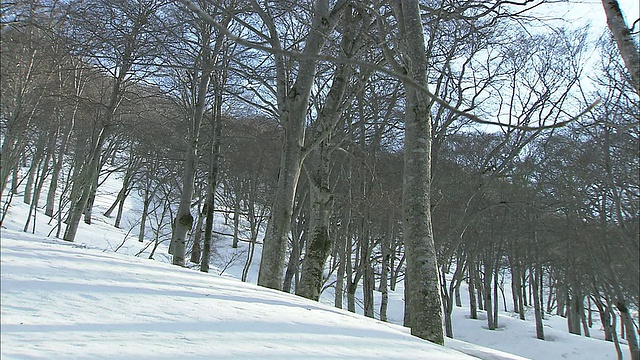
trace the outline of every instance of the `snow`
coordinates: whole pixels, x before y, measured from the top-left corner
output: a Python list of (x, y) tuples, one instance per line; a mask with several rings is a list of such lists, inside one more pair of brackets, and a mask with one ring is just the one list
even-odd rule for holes
[(1, 326), (2, 340), (1, 353), (3, 359), (137, 358), (192, 358), (208, 356), (216, 358), (274, 358), (324, 359), (333, 358), (372, 358), (404, 359), (411, 358), (454, 359), (466, 358), (461, 353), (420, 340), (393, 326), (301, 298), (223, 277), (210, 275), (153, 261), (43, 240), (4, 229), (2, 236)]
[[(231, 248), (231, 239), (222, 235), (216, 238), (212, 272), (208, 274), (170, 265), (165, 243), (158, 248), (153, 260), (147, 259), (151, 247), (141, 251), (148, 243), (138, 243), (135, 219), (141, 206), (136, 198), (128, 199), (122, 230), (113, 228), (113, 219), (101, 215), (113, 200), (118, 189), (118, 179), (108, 179), (100, 189), (92, 226), (81, 223), (75, 244), (46, 236), (53, 227), (47, 224), (48, 218), (39, 212), (35, 234), (21, 232), (29, 209), (18, 196), (14, 198), (0, 234), (1, 297), (0, 330), (1, 335), (0, 358), (8, 359), (162, 359), (211, 357), (217, 359), (334, 359), (460, 359), (476, 357), (483, 359), (617, 359), (613, 343), (605, 342), (599, 324), (591, 330), (593, 338), (568, 334), (565, 319), (553, 316), (545, 319), (545, 341), (536, 339), (532, 313), (525, 322), (501, 308), (498, 330), (487, 330), (485, 313), (479, 312), (479, 320), (468, 319), (468, 303), (453, 310), (454, 339), (447, 339), (445, 348), (414, 337), (402, 325), (403, 293), (402, 284), (389, 294), (389, 323), (363, 317), (361, 307), (356, 314), (333, 307), (333, 288), (326, 289), (318, 303), (292, 295), (255, 286), (261, 247), (257, 246), (247, 284), (239, 281), (249, 245), (241, 242), (238, 249)], [(215, 227), (219, 232), (231, 233), (220, 217)], [(376, 308), (381, 297), (376, 291)], [(466, 294), (464, 284), (461, 293)]]

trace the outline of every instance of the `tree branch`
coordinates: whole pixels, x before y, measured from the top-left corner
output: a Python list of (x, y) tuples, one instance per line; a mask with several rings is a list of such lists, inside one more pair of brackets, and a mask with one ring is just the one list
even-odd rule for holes
[(407, 85), (411, 86), (423, 92), (435, 102), (455, 114), (466, 118), (476, 123), (488, 125), (494, 125), (506, 128), (527, 131), (533, 131), (557, 128), (565, 126), (581, 117), (593, 109), (600, 101), (599, 99), (577, 115), (567, 120), (548, 125), (533, 126), (508, 124), (484, 120), (477, 116), (463, 111), (456, 108), (434, 94), (410, 77), (388, 68), (375, 64), (350, 58), (344, 58), (318, 54), (303, 54), (299, 52), (270, 47), (265, 45), (244, 39), (234, 34), (228, 29), (220, 24), (211, 16), (203, 10), (191, 0), (178, 0), (182, 3), (202, 20), (211, 25), (231, 40), (241, 45), (260, 50), (276, 55), (286, 56), (298, 59), (324, 61), (331, 62), (337, 64), (347, 64), (356, 65), (360, 67), (389, 75), (402, 81)]

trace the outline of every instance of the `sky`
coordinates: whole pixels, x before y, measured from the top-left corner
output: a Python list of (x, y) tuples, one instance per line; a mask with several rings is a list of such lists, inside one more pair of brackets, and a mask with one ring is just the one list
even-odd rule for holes
[[(606, 18), (601, 1), (587, 0), (582, 1), (578, 0), (570, 0), (568, 1), (561, 1), (545, 4), (539, 7), (538, 13), (543, 14), (547, 17), (558, 19), (557, 22), (563, 22), (568, 25), (583, 25), (589, 22), (595, 31), (604, 31), (607, 27)], [(640, 6), (636, 0), (622, 0), (619, 4), (624, 15), (628, 26), (632, 25), (634, 21), (638, 19), (640, 11)]]
[[(408, 329), (402, 327), (403, 295), (402, 283), (389, 294), (389, 323), (362, 317), (362, 289), (357, 292), (357, 315), (334, 307), (332, 288), (323, 293), (320, 303), (256, 286), (261, 247), (257, 246), (247, 284), (239, 280), (247, 253), (247, 244), (241, 242), (238, 249), (232, 249), (229, 237), (218, 237), (214, 245), (213, 269), (209, 274), (170, 265), (165, 244), (160, 245), (154, 260), (148, 260), (149, 247), (138, 257), (134, 256), (148, 243), (137, 242), (134, 220), (142, 205), (135, 195), (127, 201), (123, 229), (112, 227), (114, 219), (101, 216), (115, 198), (119, 188), (119, 179), (111, 177), (99, 188), (92, 226), (81, 223), (76, 242), (70, 243), (47, 237), (51, 227), (46, 216), (38, 212), (35, 235), (22, 232), (28, 209), (18, 194), (14, 199), (0, 234), (0, 359), (200, 359), (207, 357), (218, 359), (466, 359), (460, 351), (487, 360), (548, 359), (591, 360), (617, 359), (613, 344), (604, 341), (600, 325), (596, 323), (589, 338), (568, 334), (565, 319), (548, 315), (544, 322), (547, 341), (536, 340), (532, 312), (527, 313), (527, 321), (519, 320), (517, 314), (501, 310), (498, 330), (487, 331), (485, 314), (481, 312), (478, 320), (468, 319), (468, 300), (463, 296), (463, 307), (453, 309), (454, 340), (447, 338), (445, 349), (410, 336)], [(228, 233), (233, 232), (217, 217), (216, 231)], [(379, 309), (381, 293), (375, 292), (375, 308)], [(465, 284), (460, 293), (468, 293)], [(510, 305), (509, 290), (505, 301)]]

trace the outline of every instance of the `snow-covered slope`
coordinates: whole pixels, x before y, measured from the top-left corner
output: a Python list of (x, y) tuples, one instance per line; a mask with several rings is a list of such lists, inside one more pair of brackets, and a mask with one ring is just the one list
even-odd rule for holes
[[(126, 203), (127, 210), (121, 229), (113, 228), (113, 219), (101, 215), (112, 202), (119, 189), (119, 180), (113, 177), (100, 187), (92, 226), (81, 223), (75, 243), (69, 243), (46, 237), (53, 227), (47, 224), (49, 218), (38, 212), (35, 236), (22, 232), (29, 208), (15, 197), (1, 231), (0, 257), (2, 261), (1, 336), (1, 358), (139, 358), (170, 359), (183, 355), (209, 355), (213, 358), (324, 358), (339, 357), (354, 358), (383, 357), (410, 359), (446, 357), (452, 354), (409, 336), (407, 329), (396, 324), (402, 324), (403, 298), (402, 284), (389, 294), (388, 324), (333, 308), (333, 289), (329, 288), (322, 295), (320, 304), (289, 295), (260, 288), (239, 281), (249, 244), (242, 242), (233, 250), (230, 237), (216, 236), (211, 274), (204, 274), (167, 265), (166, 243), (160, 244), (154, 256), (156, 261), (146, 260), (152, 247), (137, 241), (137, 219), (141, 205), (133, 195)], [(454, 340), (446, 339), (446, 346), (485, 359), (617, 359), (613, 344), (601, 340), (602, 332), (597, 323), (592, 330), (593, 339), (567, 333), (565, 318), (551, 317), (545, 320), (546, 342), (535, 339), (535, 325), (501, 309), (499, 330), (488, 331), (482, 313), (479, 320), (468, 319), (469, 310), (463, 295), (463, 307), (453, 309)], [(256, 283), (261, 247), (257, 245), (247, 282)], [(232, 233), (220, 218), (214, 229), (222, 233)], [(376, 309), (381, 296), (376, 291)]]
[(153, 261), (77, 247), (70, 244), (44, 241), (3, 229), (1, 244), (1, 353), (3, 359), (71, 359), (94, 358), (123, 359), (224, 358), (269, 359), (295, 358), (302, 359), (464, 359), (465, 355), (411, 336), (397, 327), (290, 295), (219, 276), (214, 276)]

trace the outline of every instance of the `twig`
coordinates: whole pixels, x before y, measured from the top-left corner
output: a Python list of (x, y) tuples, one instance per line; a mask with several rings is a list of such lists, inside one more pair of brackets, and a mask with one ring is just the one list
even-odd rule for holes
[(527, 131), (533, 131), (550, 129), (562, 127), (578, 119), (582, 116), (591, 111), (596, 105), (600, 103), (600, 100), (595, 101), (582, 112), (568, 120), (548, 125), (534, 126), (516, 125), (490, 121), (481, 119), (477, 116), (458, 109), (448, 103), (429, 91), (426, 87), (419, 83), (409, 76), (400, 73), (391, 69), (375, 64), (350, 58), (340, 58), (327, 55), (315, 54), (303, 54), (299, 52), (266, 46), (258, 43), (243, 39), (233, 33), (224, 26), (220, 24), (210, 15), (190, 0), (179, 0), (190, 10), (196, 14), (199, 18), (212, 26), (233, 41), (241, 45), (276, 55), (282, 55), (298, 59), (325, 61), (337, 64), (350, 64), (360, 66), (360, 67), (389, 75), (401, 81), (405, 84), (416, 88), (423, 92), (435, 102), (455, 114), (466, 118), (476, 123), (488, 125), (494, 125), (511, 129)]

